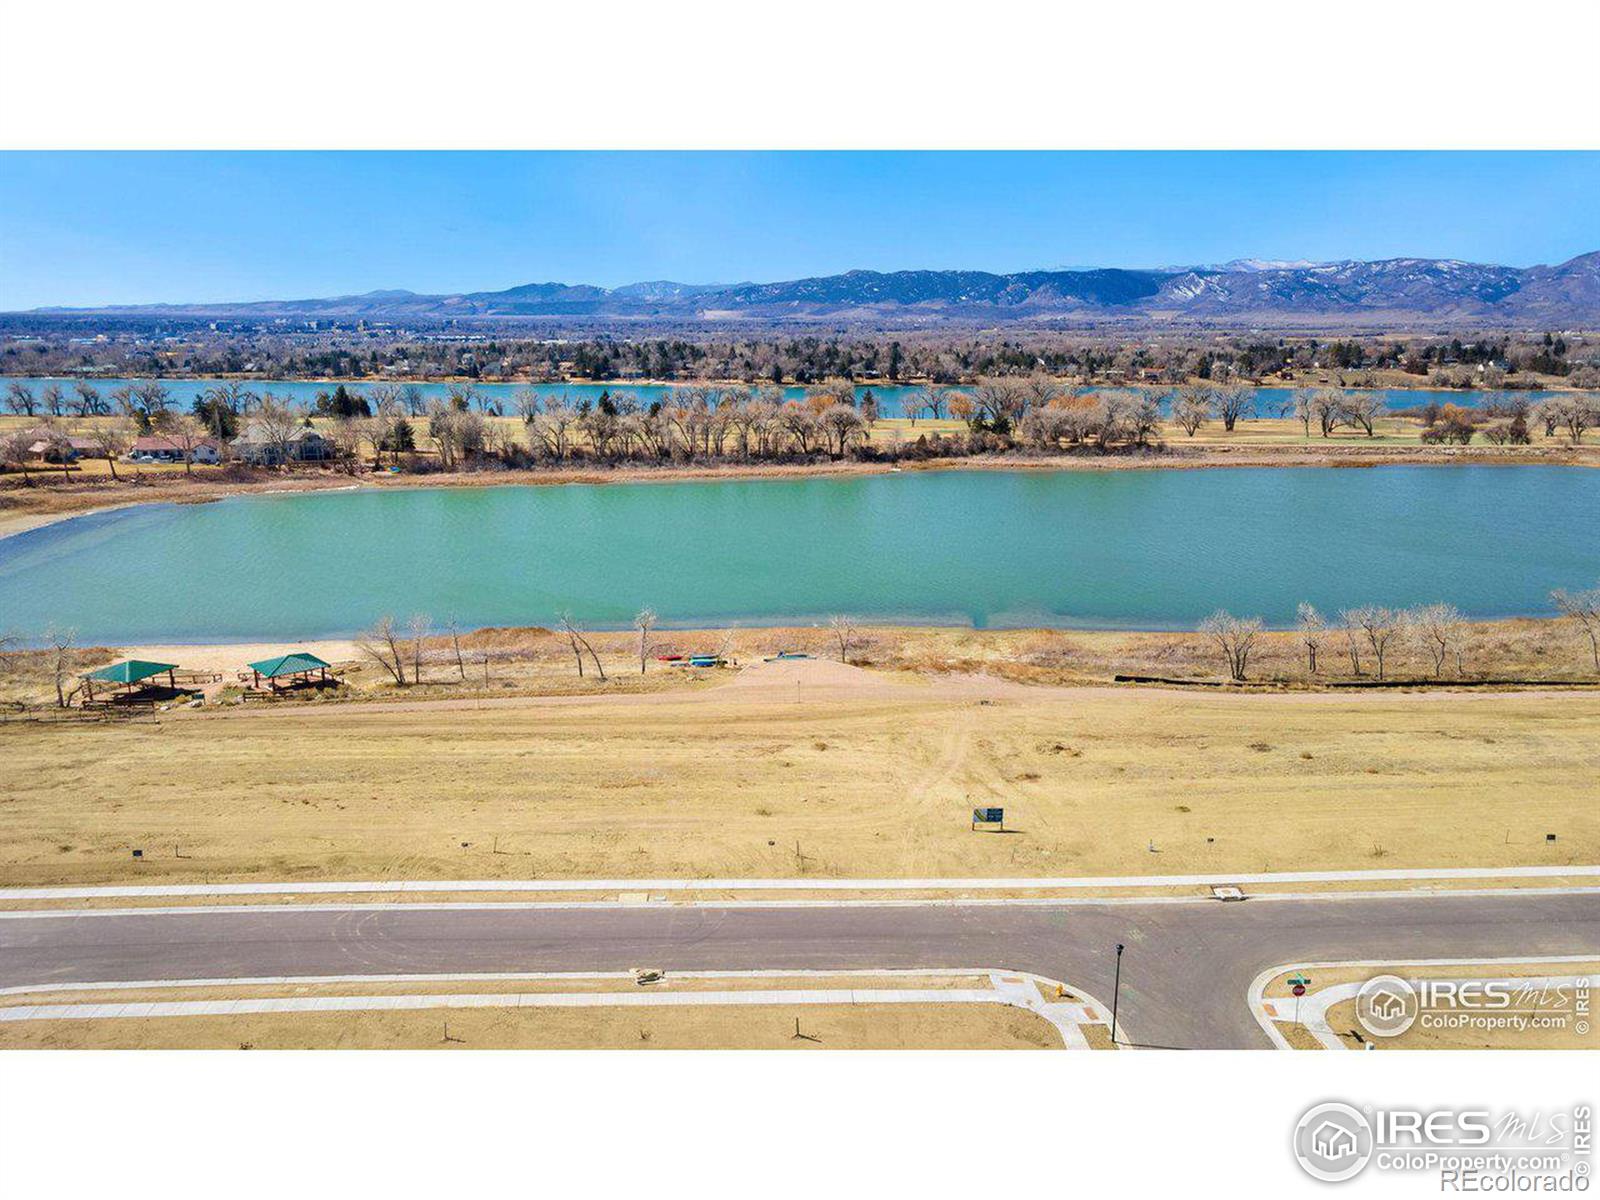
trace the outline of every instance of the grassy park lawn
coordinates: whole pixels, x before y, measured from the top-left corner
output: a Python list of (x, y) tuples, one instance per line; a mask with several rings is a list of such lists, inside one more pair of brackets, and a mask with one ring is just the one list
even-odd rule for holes
[[(1302, 424), (1291, 418), (1265, 416), (1241, 419), (1230, 434), (1219, 420), (1206, 421), (1191, 438), (1176, 422), (1162, 422), (1158, 436), (1172, 448), (1233, 446), (1264, 447), (1309, 447), (1378, 445), (1420, 447), (1422, 423), (1412, 418), (1380, 417), (1371, 437), (1359, 429), (1341, 427), (1325, 439), (1315, 428), (1308, 438)], [(920, 436), (957, 436), (966, 432), (966, 423), (953, 419), (881, 419), (873, 426), (871, 440), (878, 445), (913, 442)]]
[[(359, 878), (1050, 876), (1586, 863), (1600, 860), (1600, 820), (1592, 785), (1600, 770), (1600, 695), (1587, 692), (1242, 695), (1130, 689), (1029, 687), (992, 678), (891, 675), (817, 662), (760, 666), (718, 687), (632, 695), (287, 706), (173, 713), (126, 723), (14, 721), (3, 727), (9, 780), (0, 808), (0, 884)], [(973, 805), (1004, 805), (1007, 833), (971, 832)]]

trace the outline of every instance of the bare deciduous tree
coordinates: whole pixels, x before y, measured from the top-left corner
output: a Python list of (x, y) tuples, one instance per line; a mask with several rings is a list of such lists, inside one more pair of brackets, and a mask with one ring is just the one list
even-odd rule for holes
[(32, 445), (36, 439), (32, 433), (25, 431), (17, 431), (0, 438), (0, 465), (20, 471), (25, 485), (32, 487), (32, 482), (28, 469)]
[(251, 432), (267, 445), (270, 461), (280, 465), (287, 464), (291, 458), (294, 437), (301, 424), (299, 415), (287, 405), (279, 401), (271, 393), (263, 394), (253, 422)]
[(561, 626), (568, 639), (575, 658), (580, 677), (584, 675), (583, 654), (587, 652), (600, 679), (604, 681), (606, 677), (603, 666), (594, 649), (582, 630), (575, 622), (569, 613), (562, 613), (559, 619)]
[(1301, 602), (1297, 609), (1297, 628), (1302, 642), (1306, 649), (1309, 673), (1314, 675), (1318, 672), (1317, 657), (1321, 642), (1327, 628), (1327, 622), (1321, 613), (1308, 602)]
[(1159, 429), (1161, 413), (1159, 400), (1147, 393), (1141, 392), (1136, 395), (1128, 413), (1128, 424), (1135, 444), (1142, 447), (1148, 445), (1152, 434)]
[(1344, 636), (1346, 651), (1352, 674), (1358, 677), (1362, 675), (1361, 660), (1361, 646), (1362, 632), (1357, 616), (1357, 610), (1341, 610), (1338, 614), (1339, 627)]
[(1579, 624), (1590, 641), (1595, 670), (1600, 673), (1600, 586), (1592, 589), (1575, 592), (1559, 589), (1551, 593), (1551, 600), (1561, 614)]
[(1314, 416), (1316, 389), (1298, 388), (1292, 395), (1289, 407), (1294, 418), (1302, 424), (1304, 437), (1309, 438), (1311, 422)]
[(822, 432), (827, 452), (835, 459), (842, 458), (853, 444), (865, 440), (867, 429), (865, 422), (856, 408), (847, 404), (832, 404), (817, 416), (817, 426)]
[(1406, 621), (1403, 613), (1380, 606), (1369, 605), (1341, 613), (1341, 618), (1361, 632), (1376, 662), (1378, 680), (1384, 680), (1388, 653), (1402, 640)]
[(1322, 435), (1325, 439), (1330, 436), (1332, 431), (1347, 422), (1347, 413), (1344, 396), (1340, 391), (1323, 388), (1313, 392), (1310, 400), (1311, 414), (1318, 423)]
[(79, 416), (85, 418), (100, 414), (103, 409), (100, 391), (85, 379), (80, 378), (74, 381), (74, 389), (76, 396), (75, 405)]
[(1417, 630), (1433, 662), (1435, 678), (1441, 676), (1446, 660), (1454, 659), (1458, 675), (1462, 673), (1466, 624), (1464, 617), (1453, 605), (1441, 603), (1414, 608), (1406, 616), (1412, 628)]
[(53, 460), (60, 465), (63, 477), (70, 478), (71, 468), (74, 455), (70, 439), (59, 427), (53, 417), (46, 417), (43, 425), (34, 430), (34, 446), (43, 445), (42, 459), (47, 462)]
[(1562, 394), (1548, 398), (1538, 406), (1537, 412), (1544, 425), (1546, 436), (1554, 437), (1558, 430), (1564, 430), (1569, 441), (1574, 445), (1581, 443), (1585, 431), (1600, 421), (1600, 405), (1590, 396)]
[(1212, 401), (1209, 388), (1193, 385), (1185, 385), (1177, 390), (1171, 404), (1172, 418), (1191, 438), (1212, 414)]
[(356, 638), (356, 646), (365, 655), (381, 666), (392, 678), (397, 686), (404, 687), (408, 684), (405, 667), (405, 655), (400, 632), (393, 617), (385, 614), (375, 622), (372, 628)]
[(565, 460), (571, 449), (572, 429), (578, 419), (578, 413), (569, 400), (564, 396), (547, 400), (543, 403), (542, 410), (525, 415), (525, 420), (547, 455), (559, 462)]
[(126, 418), (117, 417), (104, 419), (88, 430), (86, 435), (93, 443), (97, 451), (106, 458), (113, 481), (118, 480), (116, 462), (119, 456), (126, 452), (133, 439)]
[(1239, 618), (1224, 610), (1218, 610), (1203, 620), (1198, 627), (1200, 632), (1210, 638), (1223, 654), (1232, 680), (1239, 682), (1245, 681), (1249, 658), (1256, 640), (1263, 630), (1263, 623), (1260, 618)]
[(173, 412), (163, 412), (154, 424), (160, 433), (181, 455), (186, 475), (192, 475), (192, 466), (198, 449), (208, 438), (208, 430), (203, 424), (191, 415)]
[(1375, 435), (1375, 422), (1387, 412), (1381, 392), (1365, 390), (1353, 390), (1345, 393), (1342, 398), (1342, 411), (1347, 418), (1362, 429), (1369, 438)]
[(837, 614), (829, 617), (829, 628), (836, 643), (841, 663), (848, 663), (850, 650), (859, 644), (856, 627), (852, 617), (842, 614)]
[(426, 614), (419, 613), (411, 615), (407, 623), (407, 632), (409, 637), (412, 659), (412, 681), (418, 684), (422, 683), (422, 660), (425, 640), (428, 636), (431, 625), (431, 618)]
[(652, 632), (658, 621), (657, 615), (651, 608), (643, 608), (634, 616), (633, 625), (637, 635), (637, 647), (640, 671), (641, 675), (645, 674), (649, 654), (652, 647)]
[(58, 706), (65, 709), (68, 705), (68, 695), (65, 688), (66, 680), (70, 678), (76, 644), (76, 630), (52, 625), (45, 633), (45, 640), (52, 653), (52, 670)]
[(1253, 389), (1238, 385), (1227, 385), (1215, 389), (1212, 398), (1212, 407), (1215, 414), (1223, 421), (1225, 432), (1234, 432), (1236, 424), (1241, 417), (1255, 414), (1255, 394)]
[(148, 380), (134, 387), (133, 393), (144, 413), (152, 419), (167, 411), (170, 394), (167, 388), (157, 380)]
[(464, 681), (466, 677), (463, 654), (461, 647), (459, 622), (455, 616), (451, 615), (446, 622), (446, 629), (451, 639), (453, 652), (458, 669), (459, 678)]
[(15, 415), (31, 417), (37, 415), (38, 401), (31, 389), (20, 381), (14, 379), (8, 386), (7, 405)]

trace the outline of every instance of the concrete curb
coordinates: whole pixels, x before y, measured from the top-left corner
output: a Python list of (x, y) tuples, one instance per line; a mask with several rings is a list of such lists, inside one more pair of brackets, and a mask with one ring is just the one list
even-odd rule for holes
[[(1054, 1026), (1069, 1051), (1090, 1049), (1080, 1027), (1086, 1024), (1106, 1025), (1103, 1006), (1080, 991), (1074, 1001), (1047, 1001), (1038, 988), (1065, 986), (1030, 973), (975, 969), (895, 969), (721, 971), (673, 973), (684, 979), (987, 976), (989, 989), (870, 988), (762, 989), (705, 992), (467, 993), (261, 998), (85, 1004), (37, 1004), (0, 1007), (0, 1021), (128, 1019), (282, 1013), (383, 1011), (504, 1007), (539, 1008), (830, 1005), (930, 1003), (993, 1004), (1032, 1011)], [(395, 982), (458, 982), (632, 979), (631, 972), (536, 972), (453, 975), (362, 975), (21, 985), (0, 989), (0, 995), (98, 991)]]
[[(1264, 970), (1255, 977), (1247, 992), (1246, 1000), (1252, 1015), (1277, 1050), (1294, 1050), (1278, 1027), (1281, 1023), (1267, 1007), (1278, 1000), (1269, 1001), (1264, 995), (1265, 986), (1279, 975), (1296, 970), (1354, 968), (1360, 967), (1389, 968), (1580, 962), (1594, 961), (1595, 955), (1537, 955), (1531, 956), (1482, 959), (1352, 960), (1284, 964)], [(1327, 1050), (1351, 1049), (1326, 1024), (1326, 1011), (1331, 1005), (1357, 995), (1360, 983), (1342, 983), (1329, 986), (1301, 999), (1301, 1023)], [(1575, 983), (1579, 976), (1508, 977), (1506, 982), (1529, 983), (1555, 981)]]
[(564, 879), (436, 881), (420, 880), (323, 882), (246, 882), (213, 884), (121, 885), (0, 889), (0, 901), (121, 897), (469, 892), (706, 891), (933, 891), (1113, 890), (1131, 888), (1358, 882), (1419, 882), (1456, 880), (1600, 877), (1600, 865), (1538, 866), (1496, 868), (1438, 868), (1148, 876), (1027, 878), (822, 879)]
[[(516, 910), (579, 910), (608, 909), (634, 911), (649, 908), (669, 911), (698, 909), (715, 910), (811, 908), (1024, 907), (1051, 908), (1218, 904), (1216, 897), (1191, 895), (1140, 897), (981, 898), (973, 897), (902, 899), (776, 899), (665, 901), (600, 900), (582, 901), (387, 901), (298, 904), (256, 904), (0, 910), (0, 920), (330, 912)], [(1254, 904), (1277, 902), (1328, 902), (1401, 898), (1422, 900), (1482, 897), (1532, 897), (1600, 893), (1600, 885), (1586, 887), (1275, 893), (1253, 893), (1246, 898)]]

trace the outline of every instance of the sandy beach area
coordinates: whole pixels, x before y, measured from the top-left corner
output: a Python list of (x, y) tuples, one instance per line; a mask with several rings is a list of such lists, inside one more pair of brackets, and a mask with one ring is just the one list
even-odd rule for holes
[(246, 664), (297, 651), (307, 652), (335, 665), (354, 662), (362, 656), (353, 640), (334, 639), (297, 642), (258, 642), (209, 644), (186, 644), (160, 643), (133, 645), (124, 648), (121, 655), (126, 658), (177, 664), (186, 670), (230, 674), (244, 668)]

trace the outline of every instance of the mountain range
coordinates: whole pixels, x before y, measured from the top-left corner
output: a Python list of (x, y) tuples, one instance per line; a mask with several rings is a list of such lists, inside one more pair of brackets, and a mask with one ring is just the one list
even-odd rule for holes
[(583, 284), (531, 283), (497, 291), (443, 294), (388, 290), (322, 299), (37, 309), (39, 315), (109, 315), (227, 319), (329, 319), (434, 323), (451, 319), (523, 320), (783, 324), (826, 321), (887, 325), (1103, 323), (1326, 328), (1389, 328), (1420, 323), (1541, 328), (1600, 327), (1600, 252), (1591, 252), (1558, 265), (1522, 268), (1423, 258), (1315, 263), (1243, 259), (1216, 266), (1145, 269), (1091, 268), (998, 273), (952, 270), (862, 271), (773, 283), (700, 284), (654, 281), (609, 288)]

